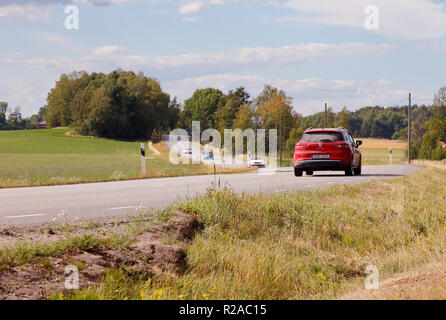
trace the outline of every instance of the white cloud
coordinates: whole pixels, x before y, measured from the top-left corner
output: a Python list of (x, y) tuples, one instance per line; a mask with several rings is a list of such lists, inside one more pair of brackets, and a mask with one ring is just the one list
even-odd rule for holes
[(180, 19), (186, 22), (196, 22), (200, 19), (199, 18), (198, 16), (185, 16)]
[(37, 31), (33, 33), (33, 37), (39, 41), (43, 41), (47, 43), (68, 48), (74, 48), (73, 41), (69, 39), (69, 38), (63, 35), (47, 32), (43, 32)]
[(0, 4), (0, 19), (5, 18), (11, 21), (16, 21), (24, 19), (33, 21), (38, 20), (45, 20), (57, 5), (80, 4), (85, 4), (93, 6), (107, 6), (132, 2), (138, 0), (38, 0), (40, 1), (32, 0), (3, 0)]
[(183, 15), (190, 14), (195, 14), (200, 12), (205, 9), (207, 9), (221, 1), (216, 1), (210, 0), (208, 1), (204, 0), (201, 0), (197, 1), (193, 1), (181, 6), (178, 10), (178, 13)]
[(81, 56), (69, 57), (49, 57), (27, 58), (20, 56), (10, 56), (0, 59), (0, 63), (28, 66), (54, 70), (64, 72), (82, 69), (95, 71), (99, 68), (110, 67), (117, 67), (155, 70), (179, 68), (187, 69), (199, 72), (237, 71), (241, 69), (251, 68), (258, 68), (285, 67), (323, 61), (340, 57), (363, 56), (376, 56), (389, 54), (396, 50), (394, 46), (385, 44), (348, 43), (338, 44), (309, 43), (290, 46), (278, 47), (249, 47), (210, 52), (185, 54), (174, 56), (154, 56), (124, 55), (125, 47), (113, 45), (95, 48)]
[(98, 55), (102, 56), (103, 55), (108, 56), (106, 55), (111, 55), (126, 51), (126, 47), (122, 46), (114, 45), (109, 45), (105, 46), (97, 47), (93, 48), (92, 53), (94, 56)]
[(190, 97), (195, 89), (211, 87), (227, 91), (243, 85), (252, 96), (256, 96), (262, 89), (266, 83), (270, 84), (286, 91), (287, 95), (293, 97), (293, 103), (296, 111), (303, 114), (311, 114), (320, 111), (325, 101), (336, 110), (340, 110), (343, 106), (347, 106), (351, 110), (370, 105), (393, 105), (402, 99), (407, 95), (407, 91), (392, 88), (392, 83), (387, 80), (381, 79), (373, 81), (331, 80), (316, 78), (310, 78), (293, 80), (277, 78), (267, 78), (251, 75), (223, 74), (209, 75), (172, 81), (166, 81), (162, 83), (162, 87), (173, 96), (177, 96), (181, 102)]
[(196, 14), (213, 6), (226, 4), (257, 3), (265, 3), (293, 10), (294, 14), (271, 20), (275, 22), (279, 21), (300, 27), (317, 26), (332, 26), (347, 27), (365, 30), (364, 23), (366, 17), (365, 8), (370, 5), (377, 5), (380, 11), (380, 28), (376, 32), (392, 39), (399, 38), (412, 40), (440, 38), (446, 35), (446, 14), (444, 1), (418, 0), (373, 0), (353, 0), (267, 0), (262, 1), (248, 0), (193, 0), (179, 7), (178, 12), (183, 15), (190, 14)]
[(296, 19), (307, 23), (311, 23), (319, 25), (340, 26), (359, 28), (364, 28), (364, 22), (366, 15), (363, 10), (371, 4), (375, 5), (379, 8), (380, 20), (380, 28), (377, 32), (391, 38), (402, 38), (413, 40), (432, 38), (438, 38), (446, 35), (446, 15), (444, 3), (435, 3), (429, 0), (413, 0), (409, 1), (405, 0), (374, 0), (372, 4), (369, 0), (340, 0), (336, 1), (326, 0), (287, 0), (279, 3), (284, 7), (292, 9), (300, 14)]
[(444, 40), (439, 40), (441, 41), (429, 42), (417, 45), (417, 48), (420, 49), (424, 50), (441, 51), (446, 51), (446, 41)]
[(44, 5), (44, 6), (36, 4), (30, 3), (31, 4), (19, 5), (0, 5), (0, 20), (4, 18), (8, 19), (10, 21), (17, 21), (21, 19), (25, 19), (34, 21), (44, 19), (48, 17), (53, 9), (53, 5)]
[(8, 80), (0, 80), (0, 100), (9, 102), (9, 107), (13, 108), (17, 106), (21, 107), (22, 114), (26, 117), (30, 116), (35, 113), (44, 105), (47, 93), (53, 84), (53, 81), (47, 81), (47, 79), (40, 79), (39, 81), (15, 79)]
[(253, 4), (260, 3), (276, 3), (278, 0), (190, 0), (178, 8), (178, 13), (182, 15), (195, 14), (199, 13), (212, 7), (220, 5), (230, 4), (253, 3)]

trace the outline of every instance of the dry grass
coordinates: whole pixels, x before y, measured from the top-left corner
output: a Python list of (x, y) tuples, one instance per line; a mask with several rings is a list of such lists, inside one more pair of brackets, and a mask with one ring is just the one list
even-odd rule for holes
[(362, 140), (363, 142), (361, 148), (370, 149), (386, 149), (388, 150), (391, 146), (393, 150), (407, 150), (407, 143), (406, 141), (398, 140), (392, 140), (373, 138), (358, 138), (355, 140)]
[[(211, 189), (204, 197), (177, 205), (185, 211), (195, 214), (205, 226), (203, 232), (196, 237), (187, 251), (188, 266), (184, 274), (178, 277), (160, 274), (151, 279), (149, 285), (130, 279), (125, 274), (109, 276), (101, 285), (75, 293), (73, 299), (134, 298), (142, 288), (145, 294), (138, 298), (151, 299), (330, 299), (337, 298), (364, 286), (365, 268), (369, 263), (377, 266), (383, 280), (443, 259), (446, 248), (446, 199), (445, 170), (427, 167), (416, 174), (386, 181), (375, 181), (355, 186), (337, 186), (327, 189), (276, 195), (236, 195), (230, 189), (221, 187)], [(117, 286), (124, 284), (125, 288), (117, 291)]]
[(445, 299), (446, 295), (446, 260), (438, 262), (424, 265), (411, 271), (399, 274), (381, 282), (378, 289), (372, 290), (360, 289), (344, 295), (339, 298), (343, 300), (400, 300), (426, 300)]

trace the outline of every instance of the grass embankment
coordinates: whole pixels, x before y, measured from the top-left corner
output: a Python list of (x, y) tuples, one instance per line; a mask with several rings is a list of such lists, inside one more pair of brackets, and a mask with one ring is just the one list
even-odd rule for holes
[[(174, 165), (169, 162), (168, 152), (161, 143), (158, 147), (163, 151), (157, 156), (146, 147), (147, 156), (156, 158), (147, 162), (147, 176), (141, 177), (139, 146), (140, 142), (131, 142), (89, 137), (84, 137), (67, 135), (69, 129), (51, 129), (48, 130), (0, 131), (0, 188), (11, 187), (50, 185), (105, 181), (174, 176), (205, 174), (213, 174), (213, 168), (203, 165)], [(223, 173), (220, 169), (219, 173)]]
[(336, 186), (323, 190), (305, 191), (275, 195), (236, 195), (228, 189), (211, 189), (205, 197), (178, 205), (185, 211), (196, 214), (206, 228), (197, 236), (187, 250), (187, 269), (180, 277), (160, 274), (144, 281), (134, 279), (119, 270), (111, 270), (101, 284), (73, 293), (69, 298), (78, 299), (255, 299), (280, 299), (337, 298), (353, 290), (364, 287), (365, 267), (371, 264), (378, 266), (381, 280), (402, 272), (444, 259), (446, 247), (446, 200), (445, 167), (440, 168), (428, 167), (413, 175), (384, 181), (375, 181), (355, 186)]

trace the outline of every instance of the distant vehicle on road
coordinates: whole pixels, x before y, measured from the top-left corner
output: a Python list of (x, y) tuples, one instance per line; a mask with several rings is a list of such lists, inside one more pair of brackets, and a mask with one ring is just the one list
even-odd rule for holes
[(192, 149), (190, 148), (186, 148), (185, 150), (184, 148), (183, 154), (186, 155), (192, 155)]
[(213, 160), (214, 158), (214, 156), (212, 152), (208, 152), (204, 151), (202, 153), (202, 159), (205, 160)]
[(264, 159), (256, 158), (252, 158), (254, 159), (249, 159), (247, 162), (248, 167), (255, 167), (264, 168), (265, 166), (265, 161)]
[(349, 133), (345, 128), (335, 128), (317, 129), (309, 128), (304, 133), (300, 141), (296, 144), (294, 154), (294, 170), (295, 176), (302, 176), (304, 170), (307, 175), (313, 175), (313, 171), (345, 171), (345, 175), (349, 176), (356, 175), (361, 175), (362, 163), (362, 156), (359, 147), (363, 142), (359, 140), (355, 142)]

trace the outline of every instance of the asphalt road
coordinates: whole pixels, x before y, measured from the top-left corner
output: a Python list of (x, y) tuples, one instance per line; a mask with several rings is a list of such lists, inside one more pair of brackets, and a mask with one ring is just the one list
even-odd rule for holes
[(314, 176), (295, 177), (292, 168), (285, 168), (271, 175), (262, 175), (256, 172), (241, 174), (234, 174), (211, 176), (196, 176), (139, 180), (57, 186), (0, 189), (0, 225), (45, 223), (63, 219), (71, 220), (121, 215), (134, 212), (140, 208), (157, 208), (166, 206), (176, 200), (181, 200), (201, 194), (214, 182), (228, 183), (236, 192), (257, 193), (277, 193), (302, 189), (322, 188), (342, 184), (355, 184), (376, 179), (387, 179), (413, 173), (419, 169), (415, 166), (401, 165), (390, 165), (386, 166), (363, 166), (363, 175), (359, 176), (347, 177), (341, 172), (316, 172)]

